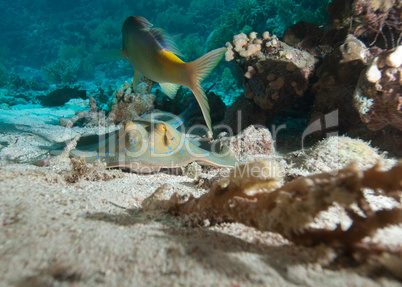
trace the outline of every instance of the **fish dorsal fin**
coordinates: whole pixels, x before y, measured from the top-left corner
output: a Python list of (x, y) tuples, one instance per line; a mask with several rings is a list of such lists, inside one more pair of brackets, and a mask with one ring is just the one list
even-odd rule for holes
[(153, 25), (153, 24), (149, 22), (146, 18), (140, 16), (136, 16), (138, 17), (135, 17), (136, 21), (142, 25), (140, 26), (144, 26), (142, 27), (147, 30), (151, 28)]
[(162, 47), (163, 48), (169, 51), (178, 56), (183, 57), (185, 56), (180, 52), (180, 51), (172, 37), (166, 34), (162, 29), (158, 28), (153, 28), (148, 31), (155, 37), (155, 38)]
[(163, 91), (169, 98), (174, 99), (176, 95), (177, 91), (178, 90), (180, 86), (179, 84), (167, 83), (159, 83)]

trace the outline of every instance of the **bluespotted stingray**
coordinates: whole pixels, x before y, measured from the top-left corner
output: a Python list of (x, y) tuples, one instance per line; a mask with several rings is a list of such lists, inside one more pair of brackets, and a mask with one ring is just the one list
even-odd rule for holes
[(221, 167), (234, 167), (237, 162), (230, 150), (225, 147), (219, 152), (209, 151), (200, 147), (199, 141), (188, 139), (185, 134), (179, 132), (166, 122), (155, 120), (126, 121), (120, 130), (106, 136), (96, 143), (78, 147), (70, 153), (71, 156), (85, 158), (87, 162), (93, 162), (99, 160), (106, 163), (108, 168), (121, 168), (140, 173), (147, 173), (159, 171), (162, 168), (177, 168), (192, 162), (196, 162), (202, 165)]

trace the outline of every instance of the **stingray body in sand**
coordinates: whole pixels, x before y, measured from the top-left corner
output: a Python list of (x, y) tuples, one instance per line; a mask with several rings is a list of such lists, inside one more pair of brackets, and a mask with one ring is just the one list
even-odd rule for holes
[(128, 169), (135, 172), (142, 173), (146, 173), (158, 171), (162, 168), (176, 168), (187, 164), (194, 161), (202, 165), (206, 165), (220, 167), (232, 167), (236, 165), (236, 160), (228, 149), (218, 152), (209, 151), (199, 147), (199, 141), (190, 140), (183, 134), (179, 132), (166, 122), (154, 120), (139, 120), (134, 122), (130, 121), (125, 122), (120, 130), (103, 138), (95, 143), (83, 146), (78, 146), (77, 149), (71, 151), (71, 156), (85, 158), (87, 162), (92, 162), (98, 160), (105, 162), (109, 168), (115, 167)]

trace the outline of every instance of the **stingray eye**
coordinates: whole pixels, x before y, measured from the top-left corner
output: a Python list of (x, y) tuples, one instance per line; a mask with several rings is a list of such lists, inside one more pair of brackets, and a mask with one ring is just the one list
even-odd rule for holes
[(155, 127), (157, 131), (162, 132), (166, 132), (166, 130), (167, 130), (165, 125), (161, 123), (158, 123)]

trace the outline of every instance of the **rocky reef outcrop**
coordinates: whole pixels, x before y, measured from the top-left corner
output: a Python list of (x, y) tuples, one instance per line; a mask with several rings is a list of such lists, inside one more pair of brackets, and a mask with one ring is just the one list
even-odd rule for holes
[(355, 106), (359, 114), (362, 121), (372, 130), (378, 130), (388, 125), (391, 125), (402, 132), (402, 46), (398, 46), (397, 48), (382, 52), (377, 56), (371, 59), (367, 67), (363, 70), (361, 74), (353, 96)]
[(276, 113), (289, 107), (297, 98), (302, 97), (308, 86), (309, 78), (312, 75), (317, 59), (309, 53), (295, 48), (279, 40), (275, 35), (270, 35), (267, 31), (260, 37), (254, 32), (247, 36), (243, 33), (234, 36), (233, 41), (227, 43), (228, 50), (224, 58), (228, 61), (234, 60), (238, 66), (244, 73), (244, 94), (247, 99), (252, 99), (261, 109), (266, 111), (268, 118), (272, 118)]
[[(372, 141), (373, 145), (400, 155), (401, 146), (393, 143), (402, 141), (402, 102), (401, 89), (402, 29), (401, 25), (402, 9), (402, 2), (397, 0), (381, 1), (353, 0), (335, 0), (328, 4), (327, 10), (330, 14), (328, 27), (324, 29), (316, 24), (299, 22), (287, 29), (281, 39), (266, 32), (261, 37), (256, 33), (234, 35), (233, 41), (227, 43), (226, 60), (235, 62), (237, 68), (243, 74), (244, 98), (235, 102), (228, 110), (234, 114), (238, 110), (242, 111), (241, 124), (243, 128), (251, 124), (264, 124), (268, 126), (278, 123), (278, 116), (283, 118), (283, 112), (294, 115), (294, 110), (301, 106), (305, 108), (306, 129), (313, 123), (317, 122), (322, 127), (315, 130), (311, 139), (315, 141), (326, 136), (329, 128), (324, 124), (326, 116), (333, 112), (337, 112), (337, 119), (332, 125), (332, 131), (336, 130), (338, 134), (344, 134)], [(225, 121), (230, 125), (233, 121), (233, 117), (225, 116)]]

